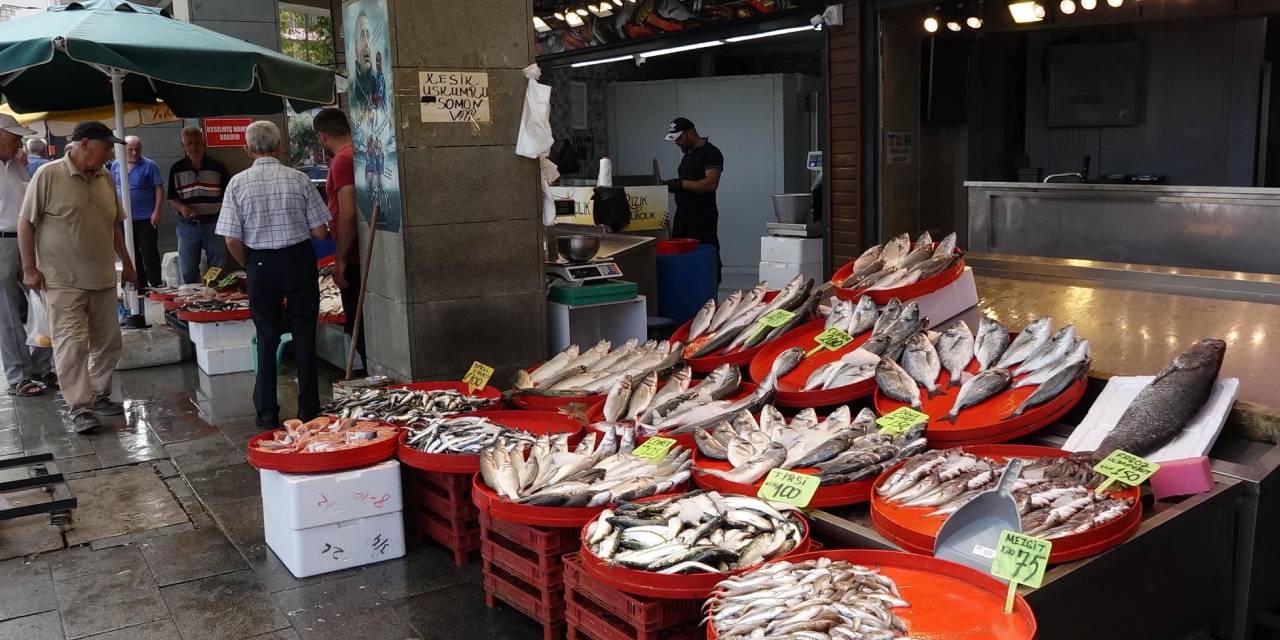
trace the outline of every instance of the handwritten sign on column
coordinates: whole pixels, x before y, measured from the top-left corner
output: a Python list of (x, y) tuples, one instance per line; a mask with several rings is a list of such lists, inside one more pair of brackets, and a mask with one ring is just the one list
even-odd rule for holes
[(489, 77), (487, 73), (481, 72), (419, 71), (419, 84), (421, 121), (431, 123), (490, 123)]

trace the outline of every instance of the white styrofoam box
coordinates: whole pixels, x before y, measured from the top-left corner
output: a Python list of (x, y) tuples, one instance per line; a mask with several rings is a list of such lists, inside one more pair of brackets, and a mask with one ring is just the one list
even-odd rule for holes
[(207, 374), (216, 375), (249, 371), (253, 371), (254, 353), (249, 344), (236, 347), (212, 348), (196, 348), (196, 357), (199, 368)]
[[(976, 306), (978, 301), (975, 279), (971, 268), (966, 267), (960, 278), (948, 285), (931, 293), (912, 299), (918, 304), (921, 317), (928, 317), (930, 321), (930, 328), (937, 327), (970, 308)], [(909, 302), (904, 299), (903, 303)]]
[(264, 502), (263, 509), (265, 542), (295, 577), (302, 578), (403, 557), (405, 553), (405, 541), (402, 512), (388, 513), (302, 529), (290, 529), (278, 518), (279, 508)]
[(174, 328), (161, 324), (154, 324), (145, 328), (122, 330), (122, 355), (116, 366), (116, 370), (124, 370), (180, 363), (183, 359), (183, 348), (184, 339)]
[(768, 282), (769, 289), (780, 289), (797, 276), (802, 274), (819, 282), (824, 281), (823, 264), (820, 259), (818, 262), (806, 263), (801, 264), (763, 261), (759, 263), (759, 280)]
[(274, 516), (289, 529), (301, 529), (399, 511), (403, 508), (400, 467), (396, 460), (389, 460), (375, 465), (352, 470), (318, 474), (297, 474), (266, 470), (260, 470), (260, 483), (263, 504), (273, 504)]
[(798, 264), (821, 263), (824, 257), (824, 238), (810, 238), (762, 236), (760, 244), (760, 261), (769, 262)]
[(236, 347), (249, 344), (251, 339), (257, 334), (252, 320), (241, 320), (224, 322), (188, 322), (188, 330), (192, 341), (197, 347), (206, 349), (230, 347)]
[[(1217, 438), (1233, 405), (1240, 382), (1238, 378), (1219, 378), (1215, 382), (1207, 402), (1174, 439), (1156, 451), (1143, 457), (1157, 463), (1207, 455)], [(1117, 376), (1109, 379), (1107, 385), (1094, 402), (1086, 416), (1071, 434), (1063, 447), (1066, 451), (1094, 451), (1117, 424), (1121, 416), (1142, 389), (1154, 380), (1154, 376)]]
[(179, 262), (179, 254), (176, 252), (169, 252), (162, 255), (161, 265), (162, 279), (168, 286), (175, 287), (180, 287), (183, 283), (181, 282)]

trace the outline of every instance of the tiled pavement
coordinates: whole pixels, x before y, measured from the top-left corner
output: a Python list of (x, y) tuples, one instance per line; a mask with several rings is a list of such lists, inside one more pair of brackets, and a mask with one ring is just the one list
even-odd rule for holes
[[(0, 456), (52, 451), (79, 501), (73, 525), (63, 533), (41, 515), (0, 523), (0, 640), (198, 640), (359, 638), (363, 639), (539, 638), (541, 629), (506, 607), (485, 608), (478, 565), (455, 569), (451, 556), (432, 544), (415, 548), (403, 559), (300, 580), (293, 577), (264, 544), (257, 472), (245, 462), (244, 447), (255, 432), (251, 399), (252, 373), (207, 377), (191, 363), (119, 373), (117, 395), (126, 401), (126, 416), (107, 421), (101, 432), (82, 437), (64, 427), (56, 396), (22, 399), (0, 395)], [(295, 386), (283, 376), (280, 384), (285, 415), (291, 415)], [(41, 501), (41, 493), (24, 498)]]

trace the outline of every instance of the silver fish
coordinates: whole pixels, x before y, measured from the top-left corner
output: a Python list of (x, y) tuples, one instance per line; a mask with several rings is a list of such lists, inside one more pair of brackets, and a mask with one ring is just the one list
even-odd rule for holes
[(878, 316), (876, 304), (870, 295), (862, 295), (854, 308), (845, 331), (851, 336), (857, 336), (873, 328)]
[(633, 385), (630, 378), (623, 377), (609, 392), (604, 407), (604, 419), (608, 422), (617, 422), (623, 415), (627, 409)]
[(932, 248), (933, 244), (933, 240), (929, 231), (925, 229), (921, 234), (914, 242), (913, 247), (918, 248), (925, 246)]
[(694, 317), (692, 321), (687, 340), (692, 341), (707, 332), (711, 326), (713, 317), (716, 312), (716, 300), (713, 298), (707, 300)]
[(782, 352), (775, 358), (771, 367), (771, 372), (776, 378), (780, 378), (792, 372), (805, 356), (806, 352), (802, 347), (793, 347), (787, 349)]
[(988, 399), (1008, 387), (1012, 376), (1008, 370), (1000, 368), (994, 368), (978, 373), (963, 384), (951, 409), (942, 419), (954, 424), (958, 415), (964, 408), (973, 406)]
[(995, 366), (1001, 368), (1009, 368), (1023, 361), (1044, 344), (1050, 340), (1052, 329), (1052, 317), (1042, 317), (1028, 324), (1018, 335), (1008, 347)]
[(1045, 382), (1059, 371), (1080, 361), (1090, 357), (1090, 340), (1079, 340), (1062, 359), (1050, 366), (1041, 368), (1036, 371), (1017, 380), (1011, 387), (1016, 389), (1024, 386), (1039, 385)]
[(1007, 329), (998, 321), (984, 315), (980, 321), (977, 335), (974, 342), (974, 356), (978, 362), (980, 371), (987, 370), (1000, 359), (1009, 345), (1010, 339)]
[(1047, 381), (1041, 385), (1012, 412), (1005, 419), (1017, 417), (1023, 414), (1029, 408), (1047, 402), (1056, 397), (1073, 384), (1088, 371), (1091, 363), (1090, 359), (1086, 358), (1061, 369)]
[[(873, 335), (882, 333), (886, 329), (896, 323), (902, 313), (904, 308), (902, 302), (896, 297), (889, 301), (873, 324)], [(864, 296), (866, 299), (870, 296)]]
[(1072, 325), (1068, 324), (1053, 335), (1051, 339), (1030, 355), (1016, 367), (1011, 370), (1016, 375), (1034, 372), (1042, 368), (1053, 365), (1066, 355), (1075, 346), (1077, 329)]
[(829, 329), (833, 327), (838, 328), (843, 331), (848, 324), (854, 310), (853, 304), (847, 300), (837, 299), (833, 304), (829, 314), (827, 314), (824, 325), (824, 329)]
[(771, 470), (781, 465), (786, 458), (787, 454), (785, 447), (773, 441), (761, 452), (757, 456), (747, 463), (727, 472), (713, 469), (699, 469), (700, 473), (717, 476), (730, 481), (746, 484), (752, 484), (761, 478)]
[(945, 236), (938, 243), (934, 251), (934, 256), (947, 255), (954, 253), (956, 247), (957, 239), (956, 233), (952, 232)]
[(927, 245), (919, 245), (907, 255), (899, 266), (904, 270), (909, 270), (931, 258), (933, 250), (931, 244)]
[(902, 365), (904, 370), (917, 382), (926, 389), (927, 395), (931, 398), (940, 393), (936, 383), (937, 378), (941, 370), (941, 365), (938, 353), (926, 334), (922, 333), (917, 333), (908, 338), (907, 345), (902, 357)]
[(887, 358), (881, 358), (880, 362), (875, 371), (875, 378), (878, 386), (885, 395), (893, 399), (907, 403), (914, 409), (921, 409), (921, 402), (919, 388), (913, 378), (895, 362)]
[(648, 407), (655, 396), (658, 380), (657, 372), (649, 372), (639, 384), (634, 384), (624, 417), (625, 419), (633, 421), (639, 417)]
[(889, 241), (884, 245), (880, 256), (885, 260), (886, 266), (891, 267), (895, 267), (899, 265), (910, 251), (910, 237), (907, 233), (902, 233)]
[(960, 376), (973, 358), (974, 348), (974, 338), (967, 324), (960, 320), (956, 320), (945, 328), (939, 337), (938, 350), (941, 365), (949, 374), (949, 380), (948, 387), (961, 385)]
[(868, 267), (879, 259), (882, 249), (879, 245), (874, 245), (865, 251), (856, 259), (855, 259), (852, 272), (856, 275), (864, 275), (869, 272)]
[(570, 361), (576, 358), (579, 354), (579, 347), (576, 345), (571, 345), (542, 364), (535, 370), (529, 373), (529, 375), (535, 385), (540, 384), (558, 373), (568, 365)]

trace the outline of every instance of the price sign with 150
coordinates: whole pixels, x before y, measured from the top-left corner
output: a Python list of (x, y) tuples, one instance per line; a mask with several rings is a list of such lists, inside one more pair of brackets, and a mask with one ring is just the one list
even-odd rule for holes
[(1117, 449), (1093, 467), (1094, 471), (1107, 478), (1097, 489), (1097, 493), (1102, 493), (1114, 483), (1118, 482), (1130, 486), (1136, 486), (1149, 479), (1161, 466), (1145, 459), (1122, 450)]

